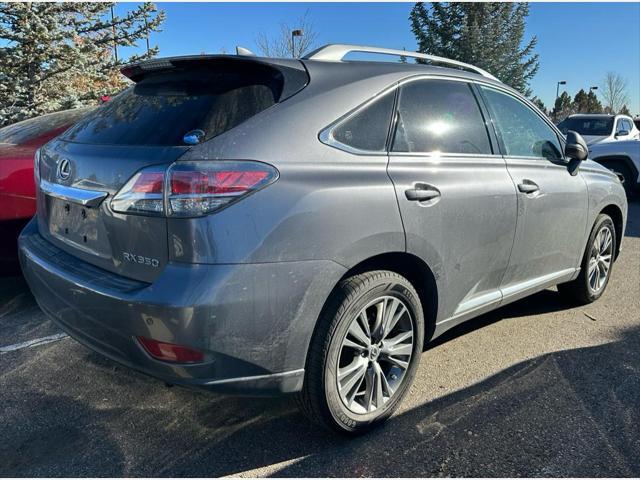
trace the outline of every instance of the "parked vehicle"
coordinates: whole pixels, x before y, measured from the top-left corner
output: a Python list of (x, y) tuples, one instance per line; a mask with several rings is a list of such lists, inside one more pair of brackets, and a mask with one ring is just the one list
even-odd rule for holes
[(640, 132), (631, 118), (625, 115), (595, 114), (575, 114), (568, 117), (557, 125), (564, 135), (570, 130), (576, 131), (584, 138), (588, 145), (628, 140), (636, 140), (640, 139)]
[(617, 173), (624, 179), (623, 184), (629, 198), (640, 190), (640, 141), (636, 140), (623, 141), (592, 144), (589, 148), (589, 158), (612, 170)]
[(640, 117), (636, 116), (634, 119), (634, 123), (637, 129), (640, 130)]
[(30, 119), (0, 128), (0, 272), (17, 265), (17, 237), (28, 220), (35, 214), (36, 204), (33, 166), (35, 150), (65, 130), (74, 123), (83, 115), (87, 113), (88, 109), (74, 109), (50, 114)]
[[(122, 70), (136, 84), (39, 151), (36, 171), (39, 176), (37, 215), (19, 237), (24, 274), (42, 309), (71, 336), (108, 357), (170, 383), (244, 394), (297, 393), (301, 407), (314, 421), (344, 433), (361, 432), (387, 418), (408, 392), (425, 342), (471, 318), (551, 286), (583, 302), (594, 302), (605, 291), (623, 236), (628, 206), (617, 175), (587, 158), (587, 146), (577, 133), (569, 132), (567, 139), (525, 98), (477, 67), (428, 55), (360, 46), (327, 45), (301, 60), (218, 55), (154, 59)], [(353, 51), (416, 57), (453, 68), (394, 62), (342, 62)]]

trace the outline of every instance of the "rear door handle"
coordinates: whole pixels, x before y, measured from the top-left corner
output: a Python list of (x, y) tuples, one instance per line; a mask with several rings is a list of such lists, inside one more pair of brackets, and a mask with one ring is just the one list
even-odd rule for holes
[(421, 202), (431, 200), (440, 196), (442, 194), (438, 190), (433, 187), (416, 185), (415, 188), (405, 190), (405, 195), (408, 201), (416, 201)]
[(523, 182), (518, 184), (518, 190), (523, 193), (528, 194), (533, 193), (539, 191), (539, 186), (535, 183), (529, 180), (523, 180)]

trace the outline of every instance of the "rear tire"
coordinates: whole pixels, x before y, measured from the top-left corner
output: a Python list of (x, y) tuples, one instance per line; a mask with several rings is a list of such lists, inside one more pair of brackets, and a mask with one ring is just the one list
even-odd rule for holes
[(361, 434), (387, 419), (398, 406), (406, 394), (414, 378), (422, 350), (424, 334), (424, 316), (418, 294), (409, 281), (394, 272), (379, 270), (353, 276), (340, 282), (324, 309), (311, 342), (306, 368), (304, 386), (297, 398), (301, 410), (313, 421), (329, 429), (345, 434)]
[(558, 292), (582, 304), (587, 304), (596, 301), (605, 291), (611, 275), (617, 244), (615, 229), (612, 219), (607, 214), (599, 214), (590, 234), (584, 253), (579, 276), (573, 281), (558, 285)]

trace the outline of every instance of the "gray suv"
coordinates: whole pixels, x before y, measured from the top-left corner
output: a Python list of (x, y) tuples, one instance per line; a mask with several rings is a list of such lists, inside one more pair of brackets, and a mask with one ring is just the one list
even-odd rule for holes
[[(571, 131), (566, 138), (529, 101), (477, 67), (417, 53), (348, 45), (328, 45), (299, 60), (271, 59), (245, 55), (184, 57), (150, 60), (122, 70), (135, 83), (43, 148), (36, 154), (37, 214), (20, 236), (21, 263), (27, 280), (42, 310), (76, 340), (116, 361), (170, 383), (240, 394), (272, 394), (296, 392), (303, 410), (321, 424), (346, 433), (361, 432), (389, 416), (409, 390), (425, 343), (466, 320), (553, 285), (582, 302), (594, 302), (604, 292), (623, 237), (627, 212), (625, 193), (616, 175), (588, 159), (585, 141)], [(353, 51), (417, 57), (423, 64), (342, 60)]]

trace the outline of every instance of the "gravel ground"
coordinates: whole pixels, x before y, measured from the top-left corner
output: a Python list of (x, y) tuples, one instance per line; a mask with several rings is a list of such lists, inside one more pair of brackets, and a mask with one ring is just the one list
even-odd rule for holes
[[(304, 476), (640, 476), (640, 201), (630, 205), (629, 224), (622, 254), (614, 268), (613, 277), (605, 295), (595, 304), (576, 308), (566, 303), (551, 289), (469, 322), (447, 334), (423, 354), (416, 380), (402, 407), (385, 426), (359, 439), (343, 439), (310, 425), (288, 398), (272, 399), (233, 398), (173, 388), (119, 366), (67, 338), (0, 354), (0, 476)], [(0, 348), (61, 333), (40, 312), (21, 277), (0, 278)]]

